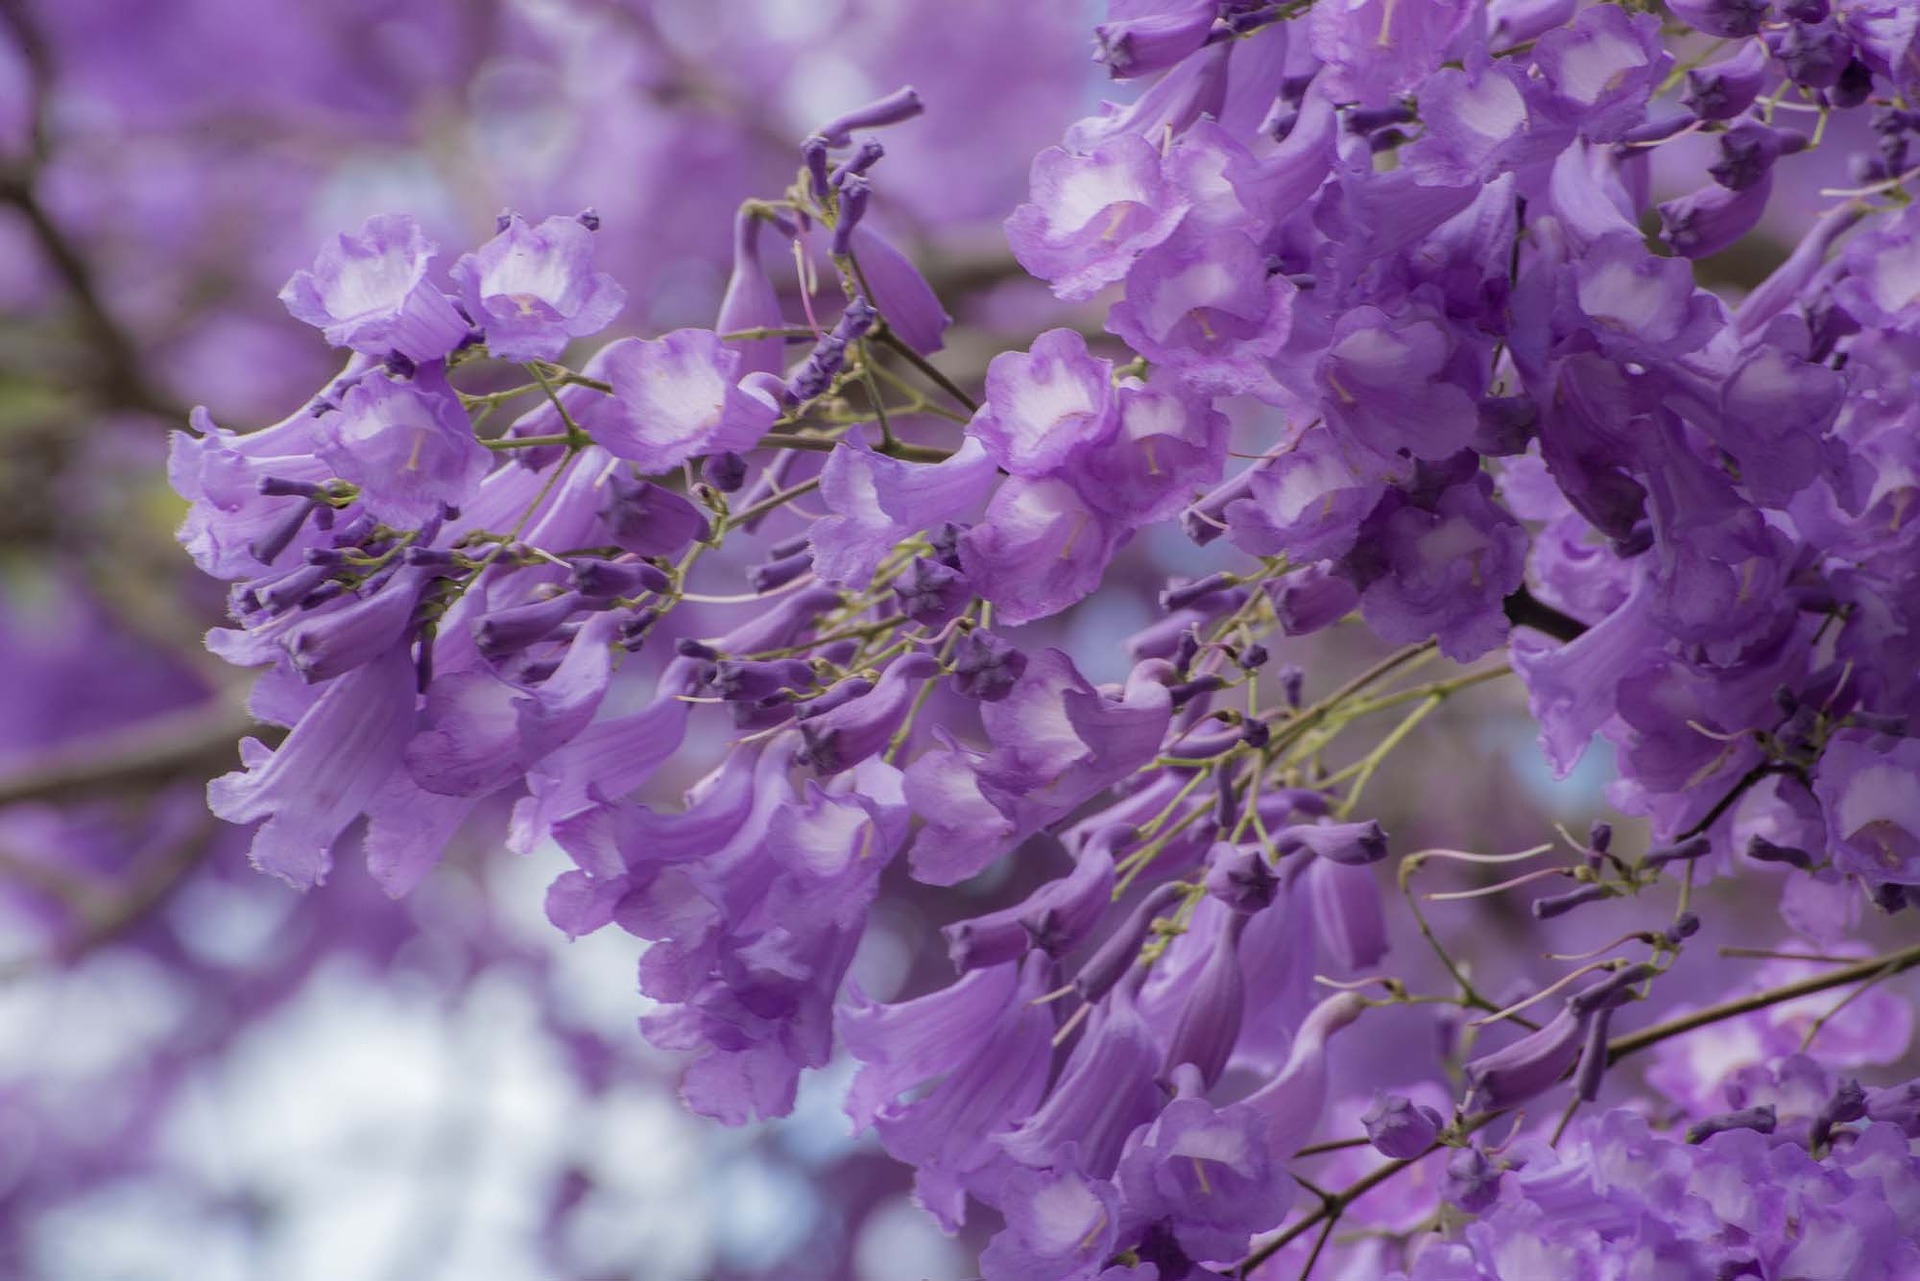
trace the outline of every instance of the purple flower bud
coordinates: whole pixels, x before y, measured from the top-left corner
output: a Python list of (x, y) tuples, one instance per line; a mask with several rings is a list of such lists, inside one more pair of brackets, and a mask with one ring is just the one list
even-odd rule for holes
[(813, 135), (804, 140), (801, 149), (803, 162), (809, 175), (812, 195), (819, 200), (824, 200), (830, 192), (828, 162), (829, 144), (823, 136)]
[(644, 557), (674, 557), (694, 542), (705, 539), (710, 533), (707, 518), (686, 498), (648, 482), (631, 479), (615, 471), (605, 482), (599, 515), (614, 542), (628, 551)]
[(1281, 670), (1279, 677), (1284, 697), (1289, 707), (1297, 711), (1302, 706), (1304, 689), (1305, 672), (1297, 666), (1290, 664)]
[(1168, 686), (1169, 696), (1174, 706), (1179, 707), (1218, 690), (1226, 684), (1225, 678), (1217, 674), (1208, 673), (1189, 680)]
[(1768, 16), (1769, 0), (1668, 0), (1668, 7), (1676, 18), (1697, 30), (1721, 37), (1742, 37), (1754, 35)]
[(963, 636), (954, 650), (952, 687), (957, 694), (983, 702), (994, 702), (1006, 697), (1025, 672), (1028, 661), (1027, 654), (1000, 638), (983, 630), (975, 630)]
[(1491, 1207), (1498, 1198), (1503, 1171), (1486, 1157), (1476, 1146), (1458, 1150), (1447, 1162), (1442, 1195), (1444, 1199), (1467, 1214), (1477, 1214)]
[(705, 683), (720, 698), (730, 701), (758, 701), (788, 690), (812, 687), (816, 681), (812, 665), (798, 658), (764, 661), (724, 659), (715, 663)]
[(1556, 1084), (1573, 1065), (1579, 1055), (1586, 1021), (1568, 1007), (1541, 1028), (1500, 1049), (1476, 1057), (1465, 1065), (1464, 1074), (1470, 1086), (1469, 1107), (1479, 1110), (1504, 1110), (1530, 1099)]
[(1431, 1107), (1416, 1104), (1403, 1095), (1376, 1093), (1374, 1104), (1361, 1118), (1369, 1140), (1378, 1151), (1392, 1159), (1411, 1160), (1425, 1153), (1435, 1142), (1445, 1120)]
[(1101, 1001), (1134, 963), (1154, 920), (1180, 901), (1186, 890), (1179, 884), (1167, 883), (1156, 887), (1146, 895), (1114, 934), (1110, 936), (1082, 967), (1072, 983), (1082, 999), (1090, 1003)]
[(885, 155), (885, 147), (876, 139), (869, 138), (863, 140), (852, 156), (834, 169), (829, 179), (830, 186), (837, 189), (850, 177), (863, 175)]
[(739, 454), (730, 450), (703, 456), (700, 473), (704, 482), (714, 490), (723, 493), (735, 493), (744, 485), (748, 472), (748, 462)]
[(1202, 47), (1212, 30), (1216, 7), (1212, 2), (1188, 3), (1183, 11), (1154, 14), (1101, 24), (1095, 28), (1096, 60), (1106, 65), (1112, 78), (1119, 81), (1168, 69)]
[(1275, 844), (1284, 855), (1303, 849), (1336, 863), (1359, 866), (1378, 862), (1386, 857), (1388, 852), (1385, 834), (1376, 820), (1350, 823), (1322, 823), (1287, 827), (1275, 835)]
[(1186, 509), (1182, 516), (1182, 528), (1189, 538), (1198, 545), (1206, 546), (1228, 530), (1225, 513), (1228, 506), (1249, 496), (1254, 468), (1233, 476)]
[(1837, 83), (1841, 72), (1852, 58), (1852, 45), (1845, 31), (1829, 18), (1815, 23), (1794, 23), (1780, 31), (1768, 33), (1768, 45), (1780, 66), (1794, 83), (1809, 90), (1830, 89)]
[(801, 731), (805, 746), (803, 763), (810, 764), (820, 775), (832, 775), (847, 770), (881, 751), (904, 721), (921, 684), (939, 673), (938, 661), (930, 654), (909, 653), (893, 661), (869, 693), (802, 721)]
[(1732, 56), (1715, 63), (1688, 71), (1682, 101), (1687, 108), (1703, 120), (1729, 120), (1746, 111), (1757, 98), (1764, 84), (1769, 64), (1764, 46), (1754, 41), (1741, 45)]
[(582, 596), (603, 599), (619, 597), (633, 598), (648, 592), (664, 595), (670, 591), (672, 584), (669, 575), (658, 567), (646, 561), (614, 561), (583, 559), (573, 563), (573, 586)]
[(1603, 1007), (1587, 1018), (1580, 1056), (1575, 1072), (1574, 1083), (1577, 1097), (1584, 1101), (1591, 1102), (1597, 1099), (1608, 1061), (1607, 1044), (1611, 1009)]
[(1742, 191), (1759, 183), (1768, 173), (1777, 159), (1805, 149), (1810, 141), (1806, 135), (1793, 131), (1774, 128), (1754, 120), (1743, 120), (1719, 136), (1720, 158), (1707, 170), (1717, 183), (1732, 190)]
[(1529, 907), (1535, 920), (1549, 920), (1565, 914), (1585, 904), (1611, 897), (1612, 890), (1604, 884), (1593, 883), (1580, 886), (1560, 894), (1542, 897), (1533, 901)]
[(1661, 935), (1670, 947), (1677, 947), (1686, 940), (1697, 934), (1701, 927), (1701, 921), (1698, 915), (1690, 910), (1680, 912), (1672, 924)]
[[(1033, 946), (1057, 958), (1078, 948), (1109, 908), (1114, 880), (1113, 841), (1132, 832), (1128, 825), (1115, 825), (1089, 839), (1068, 876), (1048, 882), (1015, 906), (943, 927), (951, 961), (962, 972), (1017, 959)], [(1051, 837), (1039, 837), (1053, 846), (1059, 846)]]
[(1817, 1153), (1829, 1145), (1834, 1127), (1862, 1119), (1867, 1116), (1867, 1097), (1865, 1091), (1857, 1080), (1848, 1079), (1841, 1084), (1815, 1117), (1809, 1135), (1809, 1146)]
[(1661, 203), (1662, 238), (1678, 256), (1694, 259), (1710, 256), (1728, 247), (1752, 230), (1764, 214), (1770, 191), (1770, 173), (1762, 173), (1752, 186), (1736, 192), (1718, 184), (1709, 185), (1687, 196)]
[(1833, 107), (1842, 111), (1857, 108), (1869, 100), (1873, 91), (1874, 79), (1872, 70), (1860, 57), (1854, 56), (1842, 69), (1832, 89), (1828, 90), (1828, 100)]
[(1648, 852), (1642, 859), (1642, 868), (1657, 868), (1673, 862), (1691, 861), (1707, 854), (1711, 850), (1712, 842), (1706, 835), (1699, 835), (1677, 844), (1657, 848)]
[(1685, 1133), (1685, 1142), (1695, 1145), (1716, 1134), (1737, 1130), (1750, 1130), (1763, 1134), (1773, 1134), (1777, 1126), (1777, 1115), (1775, 1107), (1769, 1104), (1741, 1109), (1706, 1118), (1689, 1126)]
[(257, 609), (272, 614), (282, 613), (309, 600), (311, 594), (328, 582), (334, 571), (330, 566), (312, 565), (288, 571), (267, 579), (260, 579), (235, 589), (236, 618)]
[[(1256, 642), (1241, 648), (1236, 657), (1236, 663), (1244, 670), (1251, 672), (1264, 666), (1270, 660), (1270, 653), (1266, 646)], [(1283, 671), (1281, 678), (1284, 684), (1285, 675)]]
[(476, 623), (475, 643), (486, 658), (496, 661), (520, 652), (551, 635), (577, 610), (584, 606), (580, 593), (568, 591), (546, 599), (495, 611)]
[(1208, 892), (1225, 903), (1237, 914), (1248, 914), (1260, 911), (1272, 903), (1280, 882), (1259, 847), (1234, 845), (1222, 842), (1214, 845), (1210, 853), (1205, 883)]
[(853, 130), (882, 127), (903, 122), (922, 114), (925, 108), (916, 90), (910, 86), (904, 86), (880, 99), (831, 119), (813, 135), (822, 140), (827, 147), (847, 146)]
[(1920, 1137), (1920, 1081), (1912, 1081), (1897, 1086), (1869, 1089), (1866, 1096), (1866, 1113), (1873, 1121), (1897, 1125), (1911, 1138)]
[(844, 181), (839, 191), (838, 215), (831, 244), (831, 252), (836, 257), (843, 257), (851, 253), (852, 237), (866, 210), (871, 196), (871, 186), (866, 180), (857, 176), (849, 176)]
[(1660, 971), (1650, 963), (1640, 962), (1616, 971), (1584, 989), (1569, 999), (1568, 1006), (1579, 1016), (1616, 1007), (1631, 998), (1631, 988), (1656, 976)]
[(782, 558), (751, 567), (747, 574), (748, 581), (753, 590), (760, 593), (771, 592), (790, 583), (812, 569), (813, 557), (810, 548)]
[(387, 654), (405, 633), (418, 600), (421, 577), (411, 574), (407, 580), (396, 582), (327, 613), (310, 615), (287, 633), (283, 643), (295, 668), (307, 682), (328, 680), (365, 665)]
[(907, 618), (924, 625), (940, 625), (954, 618), (971, 598), (965, 577), (959, 570), (934, 560), (920, 557), (911, 564), (905, 574), (895, 582), (893, 589), (901, 611)]
[(263, 533), (248, 544), (249, 553), (263, 565), (271, 565), (290, 544), (319, 505), (314, 499), (308, 499), (293, 507)]
[(1178, 587), (1171, 587), (1161, 592), (1159, 600), (1162, 609), (1172, 611), (1185, 609), (1209, 596), (1235, 586), (1239, 580), (1235, 575), (1221, 571), (1190, 581)]
[(1348, 578), (1318, 564), (1291, 571), (1268, 581), (1268, 591), (1283, 630), (1290, 636), (1304, 635), (1319, 631), (1340, 621), (1359, 606), (1359, 593)]

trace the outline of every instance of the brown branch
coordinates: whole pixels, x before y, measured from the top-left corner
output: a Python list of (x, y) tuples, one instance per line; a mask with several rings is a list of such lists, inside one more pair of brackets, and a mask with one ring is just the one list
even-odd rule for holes
[(130, 789), (155, 787), (179, 779), (204, 779), (236, 763), (235, 746), (240, 736), (250, 732), (266, 733), (240, 708), (221, 702), (158, 715), (126, 728), (94, 736), (39, 754), (9, 771), (0, 762), (0, 806), (35, 800), (60, 801), (101, 795)]

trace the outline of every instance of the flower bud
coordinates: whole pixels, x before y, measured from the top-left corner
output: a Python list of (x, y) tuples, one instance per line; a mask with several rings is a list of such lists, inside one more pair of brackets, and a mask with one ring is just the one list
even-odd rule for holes
[(1376, 820), (1367, 820), (1362, 822), (1346, 823), (1321, 822), (1317, 824), (1290, 826), (1275, 835), (1275, 844), (1284, 855), (1304, 848), (1332, 862), (1354, 866), (1368, 865), (1384, 859), (1388, 852), (1385, 834)]
[(1695, 1123), (1685, 1131), (1686, 1143), (1697, 1144), (1716, 1134), (1741, 1129), (1752, 1130), (1762, 1134), (1773, 1134), (1777, 1125), (1777, 1114), (1773, 1105), (1762, 1105), (1716, 1115)]
[(1106, 65), (1112, 79), (1118, 80), (1148, 75), (1167, 69), (1199, 49), (1206, 42), (1214, 24), (1215, 7), (1212, 3), (1188, 4), (1184, 12), (1154, 14), (1101, 24), (1095, 28), (1096, 60)]
[(1205, 881), (1207, 891), (1237, 914), (1248, 914), (1259, 911), (1271, 904), (1280, 882), (1259, 847), (1234, 845), (1222, 842), (1214, 845), (1209, 855), (1209, 865)]
[(1369, 1140), (1376, 1149), (1390, 1158), (1408, 1160), (1418, 1157), (1433, 1145), (1444, 1123), (1440, 1114), (1431, 1107), (1416, 1104), (1404, 1096), (1376, 1093), (1374, 1104), (1361, 1118)]

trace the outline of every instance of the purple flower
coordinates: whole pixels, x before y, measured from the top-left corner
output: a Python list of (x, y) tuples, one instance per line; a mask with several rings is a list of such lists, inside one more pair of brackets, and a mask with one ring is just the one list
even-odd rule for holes
[(293, 316), (322, 330), (330, 344), (374, 356), (397, 352), (417, 364), (442, 359), (467, 338), (469, 327), (447, 296), (427, 280), (427, 270), (437, 249), (413, 218), (401, 214), (370, 217), (358, 236), (340, 235), (323, 246), (312, 270), (296, 272), (279, 295)]
[[(760, 231), (767, 221), (750, 209), (742, 209), (735, 217), (732, 269), (715, 324), (715, 332), (722, 334), (758, 329), (778, 329), (784, 325), (779, 297), (761, 261), (759, 247)], [(740, 355), (739, 374), (762, 373), (778, 376), (784, 371), (784, 339), (774, 337), (728, 340), (726, 345)]]
[(1192, 499), (1196, 490), (1218, 482), (1227, 449), (1228, 424), (1225, 416), (1212, 408), (1211, 402), (1178, 378), (1155, 372), (1144, 384), (1129, 378), (1117, 387), (1117, 431), (1112, 438), (1069, 471), (1088, 501), (1128, 528), (1168, 519)]
[(837, 1026), (850, 1054), (859, 1064), (845, 1107), (856, 1128), (872, 1124), (890, 1155), (918, 1166), (917, 1184), (923, 1204), (951, 1230), (964, 1219), (964, 1188), (969, 1177), (1000, 1155), (991, 1140), (1031, 1112), (1046, 1090), (1054, 1021), (1046, 1006), (1035, 1004), (1046, 967), (1037, 960), (1023, 966), (1008, 964), (975, 971), (943, 990), (893, 1005), (872, 1004), (853, 989), (840, 1007)]
[(341, 477), (359, 486), (361, 505), (376, 519), (395, 528), (417, 528), (447, 508), (462, 508), (473, 499), (491, 466), (491, 455), (476, 439), (471, 421), (436, 367), (423, 367), (409, 385), (378, 376), (363, 378), (345, 395), (339, 410), (321, 417), (317, 429), (316, 453)]
[(939, 351), (944, 343), (943, 334), (950, 320), (939, 299), (909, 257), (864, 222), (852, 229), (851, 248), (874, 305), (889, 329), (909, 347), (924, 355)]
[[(960, 972), (1016, 960), (1035, 947), (1055, 958), (1068, 954), (1085, 941), (1110, 908), (1115, 875), (1110, 840), (1094, 839), (1081, 852), (1070, 875), (1047, 882), (1018, 904), (943, 927), (950, 958)], [(1057, 845), (1049, 836), (1034, 839)]]
[(880, 455), (869, 449), (856, 429), (831, 453), (821, 475), (821, 496), (830, 515), (813, 522), (809, 533), (815, 571), (823, 580), (851, 587), (865, 586), (885, 557), (916, 532), (970, 518), (985, 499), (995, 479), (994, 461), (976, 440), (968, 440), (945, 461), (934, 465), (917, 464)]
[(1123, 538), (1101, 513), (1091, 508), (1072, 485), (1057, 479), (1029, 479), (1015, 476), (1003, 482), (989, 504), (984, 520), (966, 533), (960, 541), (961, 563), (977, 593), (994, 604), (998, 618), (1016, 624), (1056, 614), (1089, 595), (1099, 584), (1106, 567)]
[(1300, 874), (1298, 885), (1313, 916), (1317, 940), (1346, 973), (1362, 972), (1376, 966), (1391, 948), (1379, 887), (1373, 874), (1364, 867), (1316, 856)]
[(1267, 362), (1287, 341), (1291, 328), (1295, 289), (1283, 275), (1269, 273), (1265, 255), (1245, 232), (1183, 224), (1172, 236), (1143, 256), (1128, 276), (1126, 297), (1109, 311), (1107, 327), (1155, 365), (1164, 364), (1206, 393), (1275, 395), (1278, 388)]
[(1448, 486), (1425, 506), (1404, 502), (1392, 490), (1364, 523), (1360, 541), (1345, 563), (1361, 591), (1361, 607), (1368, 624), (1384, 639), (1405, 644), (1436, 635), (1441, 651), (1457, 661), (1469, 661), (1504, 642), (1509, 628), (1501, 602), (1523, 582), (1526, 534), (1516, 520), (1491, 500), (1492, 482), (1478, 472), (1467, 483)]
[(1503, 60), (1475, 67), (1442, 69), (1430, 76), (1420, 91), (1420, 116), (1426, 132), (1406, 150), (1406, 166), (1424, 181), (1447, 185), (1484, 182), (1502, 170), (1548, 154), (1567, 140), (1569, 132), (1536, 121), (1529, 99), (1539, 91), (1512, 62)]
[(1168, 731), (1172, 702), (1163, 681), (1162, 664), (1142, 663), (1120, 691), (1095, 691), (1060, 650), (1047, 649), (1031, 655), (1025, 674), (1006, 698), (981, 706), (981, 719), (994, 749), (978, 765), (981, 791), (1026, 834), (1067, 815), (1084, 800), (1151, 761)]
[(1321, 1123), (1328, 1087), (1326, 1040), (1359, 1019), (1366, 1006), (1354, 993), (1340, 993), (1317, 1004), (1298, 1029), (1284, 1065), (1275, 1077), (1243, 1102), (1262, 1114), (1267, 1128), (1268, 1150), (1279, 1159), (1288, 1160)]
[(1225, 514), (1233, 544), (1254, 555), (1285, 555), (1300, 564), (1341, 556), (1360, 534), (1361, 521), (1379, 503), (1381, 484), (1360, 479), (1342, 456), (1331, 432), (1312, 428), (1302, 435), (1295, 447), (1247, 471), (1246, 497), (1228, 504)]
[(1278, 1225), (1291, 1201), (1291, 1191), (1278, 1172), (1266, 1141), (1264, 1120), (1254, 1109), (1237, 1103), (1218, 1109), (1200, 1097), (1180, 1097), (1171, 1102), (1154, 1122), (1131, 1136), (1118, 1168), (1117, 1181), (1124, 1197), (1122, 1239), (1136, 1238), (1152, 1223), (1166, 1223), (1183, 1251), (1195, 1259), (1233, 1259), (1245, 1254), (1252, 1234)]
[(1248, 918), (1240, 912), (1223, 912), (1213, 944), (1193, 979), (1170, 1033), (1162, 1076), (1170, 1081), (1178, 1068), (1188, 1064), (1198, 1072), (1203, 1089), (1212, 1089), (1223, 1075), (1240, 1033), (1245, 985), (1237, 949)]
[[(331, 477), (333, 470), (316, 456), (317, 421), (305, 408), (277, 424), (244, 436), (217, 426), (203, 407), (194, 409), (191, 422), (199, 437), (177, 432), (171, 434), (168, 479), (177, 493), (191, 504), (178, 536), (202, 571), (224, 579), (249, 579), (262, 572), (263, 565), (279, 556), (262, 559), (258, 551), (272, 551), (275, 543), (283, 555), (290, 542), (302, 546), (313, 536), (306, 520), (312, 511), (311, 500), (286, 491), (296, 486), (317, 486)], [(289, 532), (289, 518), (302, 522)], [(263, 492), (263, 482), (278, 492)]]
[(842, 772), (882, 750), (906, 718), (921, 685), (938, 673), (939, 664), (931, 654), (909, 653), (891, 663), (870, 692), (801, 722), (805, 761), (823, 776)]
[(1468, 1062), (1463, 1070), (1470, 1086), (1469, 1107), (1481, 1109), (1506, 1109), (1533, 1097), (1556, 1084), (1573, 1067), (1581, 1049), (1587, 1020), (1567, 1005), (1546, 1025), (1495, 1051), (1483, 1054)]
[(1837, 866), (1872, 883), (1920, 884), (1920, 739), (1900, 738), (1889, 747), (1874, 746), (1855, 731), (1832, 738), (1822, 753), (1814, 788), (1824, 808)]
[(590, 404), (584, 424), (607, 452), (635, 463), (648, 475), (661, 475), (697, 455), (753, 450), (779, 413), (773, 401), (738, 385), (741, 355), (727, 348), (713, 331), (681, 328), (655, 340), (619, 339), (598, 356), (615, 393)]
[(1662, 239), (1677, 254), (1690, 260), (1710, 256), (1731, 246), (1757, 226), (1765, 212), (1772, 189), (1772, 174), (1762, 174), (1752, 185), (1734, 191), (1718, 183), (1709, 184), (1687, 196), (1664, 202), (1659, 207), (1662, 223)]
[(994, 462), (1016, 476), (1042, 478), (1059, 474), (1070, 461), (1092, 454), (1112, 436), (1116, 428), (1111, 362), (1089, 356), (1084, 338), (1074, 330), (1055, 329), (1036, 337), (1027, 353), (1007, 352), (996, 356), (989, 364), (986, 382), (986, 402), (968, 425), (968, 433), (982, 444)]
[(905, 771), (905, 794), (914, 813), (924, 820), (909, 854), (909, 866), (916, 880), (932, 885), (953, 885), (972, 877), (1006, 853), (1018, 836), (1016, 824), (983, 790), (976, 766), (983, 757), (947, 742), (945, 746), (922, 753)]
[(459, 259), (451, 273), (468, 311), (485, 334), (489, 353), (498, 359), (518, 361), (558, 359), (570, 338), (585, 337), (606, 328), (625, 303), (625, 291), (606, 273), (593, 270), (592, 233), (576, 218), (553, 216), (532, 227), (517, 215), (511, 215), (507, 227), (478, 250)]
[(1079, 1041), (1045, 1100), (1031, 1116), (997, 1141), (1012, 1160), (1030, 1168), (1071, 1169), (1097, 1179), (1111, 1179), (1129, 1135), (1157, 1114), (1163, 1101), (1157, 1081), (1162, 1053), (1136, 1007), (1132, 984), (1124, 981), (1106, 998), (1086, 1035)]
[(1362, 306), (1345, 313), (1336, 324), (1317, 373), (1330, 426), (1345, 441), (1370, 451), (1392, 468), (1401, 456), (1435, 460), (1452, 456), (1471, 442), (1479, 420), (1472, 389), (1461, 384), (1471, 358), (1439, 316), (1419, 310), (1392, 317), (1375, 307)]
[(255, 865), (303, 890), (323, 882), (331, 866), (331, 849), (340, 834), (362, 813), (386, 779), (400, 767), (401, 755), (415, 722), (414, 668), (403, 647), (397, 647), (328, 684), (279, 748), (270, 750), (250, 737), (242, 743), (243, 770), (218, 777), (208, 785), (208, 806), (216, 816), (234, 824), (266, 820), (254, 837), (251, 853)]
[(982, 1281), (1094, 1281), (1116, 1245), (1118, 1196), (1105, 1177), (1089, 1177), (1071, 1165), (1045, 1172), (1018, 1168), (1007, 1178), (1002, 1194), (1008, 1226), (992, 1240), (980, 1258)]
[(1597, 142), (1614, 142), (1642, 119), (1649, 96), (1659, 85), (1673, 59), (1660, 45), (1658, 20), (1649, 14), (1628, 14), (1613, 6), (1584, 7), (1571, 24), (1546, 33), (1534, 47), (1534, 60), (1550, 92), (1546, 109), (1578, 128), (1584, 137)]
[(1008, 242), (1023, 268), (1051, 284), (1058, 297), (1071, 300), (1087, 298), (1103, 286), (1125, 278), (1138, 256), (1169, 237), (1185, 212), (1184, 204), (1162, 177), (1160, 155), (1152, 143), (1133, 133), (1118, 133), (1082, 155), (1051, 147), (1034, 158), (1031, 176), (1032, 202), (1019, 207), (1005, 223)]
[(1410, 5), (1391, 0), (1343, 0), (1339, 3), (1315, 6), (1309, 21), (1313, 53), (1326, 63), (1331, 89), (1341, 98), (1376, 107), (1419, 84), (1447, 55), (1447, 47), (1467, 22), (1472, 6), (1463, 0), (1438, 0)]

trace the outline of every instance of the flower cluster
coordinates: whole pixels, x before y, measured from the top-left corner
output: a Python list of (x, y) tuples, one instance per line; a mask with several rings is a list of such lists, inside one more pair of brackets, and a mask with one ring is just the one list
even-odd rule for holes
[[(985, 1205), (1002, 1223), (980, 1260), (986, 1280), (1202, 1277), (1271, 1257), (1359, 1194), (1295, 1206), (1296, 1169), (1336, 1103), (1328, 1043), (1380, 1007), (1442, 1005), (1470, 1015), (1426, 1066), (1458, 1070), (1452, 1109), (1385, 1098), (1363, 1120), (1371, 1147), (1403, 1168), (1444, 1160), (1451, 1232), (1411, 1263), (1414, 1278), (1634, 1273), (1798, 1275), (1815, 1245), (1901, 1276), (1914, 1230), (1911, 1090), (1859, 1103), (1837, 1082), (1799, 1128), (1772, 1099), (1811, 1068), (1771, 1047), (1730, 1118), (1696, 1118), (1694, 1145), (1612, 1110), (1555, 1146), (1485, 1148), (1475, 1132), (1571, 1079), (1575, 1107), (1598, 1100), (1625, 1054), (1802, 994), (1791, 981), (1750, 1003), (1617, 1036), (1633, 1006), (1682, 990), (1697, 885), (1786, 866), (1790, 923), (1823, 940), (1850, 934), (1864, 900), (1896, 912), (1920, 894), (1920, 653), (1911, 644), (1920, 584), (1904, 510), (1914, 494), (1912, 216), (1903, 190), (1915, 32), (1866, 5), (1674, 4), (1713, 44), (1677, 43), (1653, 15), (1610, 3), (1115, 1), (1097, 47), (1116, 79), (1153, 78), (1043, 151), (1005, 232), (1018, 261), (1068, 303), (1104, 296), (1106, 338), (1057, 327), (985, 364), (979, 399), (935, 364), (952, 318), (884, 224), (883, 130), (921, 113), (909, 88), (824, 123), (803, 142), (790, 188), (741, 207), (715, 326), (611, 341), (573, 368), (562, 357), (619, 315), (622, 288), (593, 265), (599, 218), (518, 218), (436, 280), (433, 246), (408, 218), (378, 218), (327, 246), (282, 298), (350, 358), (312, 404), (271, 429), (235, 436), (199, 414), (172, 459), (195, 560), (234, 586), (217, 654), (263, 669), (252, 710), (290, 732), (211, 788), (215, 814), (260, 828), (255, 863), (303, 887), (325, 879), (337, 840), (364, 815), (368, 863), (390, 893), (407, 892), (486, 797), (515, 796), (507, 843), (569, 856), (545, 907), (569, 937), (615, 926), (643, 941), (644, 1035), (685, 1057), (688, 1106), (731, 1124), (783, 1114), (838, 1042), (857, 1066), (847, 1112), (914, 1173), (919, 1202), (951, 1231)], [(1508, 646), (1551, 764), (1564, 775), (1600, 735), (1616, 748), (1615, 805), (1649, 822), (1656, 846), (1629, 859), (1606, 826), (1513, 884), (1558, 879), (1530, 915), (1552, 923), (1607, 900), (1676, 901), (1572, 970), (1495, 1001), (1415, 917), (1445, 974), (1379, 975), (1392, 935), (1376, 872), (1389, 838), (1360, 808), (1368, 781), (1425, 715), (1498, 668), (1388, 689), (1435, 652), (1465, 664)], [(1793, 111), (1836, 135), (1865, 112), (1877, 147), (1796, 249), (1735, 305), (1702, 285), (1693, 264), (1746, 237), (1770, 211), (1775, 171), (1818, 152)], [(1099, 591), (1131, 540), (1158, 526), (1185, 530), (1200, 570), (1169, 582), (1113, 682), (1049, 638), (1047, 622)], [(895, 865), (957, 906), (942, 931), (957, 979), (901, 1001), (870, 1001), (848, 977)], [(1354, 615), (1396, 652), (1335, 688), (1269, 653)], [(1716, 149), (1700, 188), (1655, 205), (1656, 161), (1701, 141)], [(1324, 753), (1356, 720), (1395, 709), (1403, 720), (1346, 765)], [(1920, 966), (1914, 948), (1877, 960), (1825, 955), (1840, 987)], [(1021, 893), (984, 912), (965, 886), (1012, 863)], [(1401, 889), (1424, 867), (1537, 859), (1406, 852)]]

